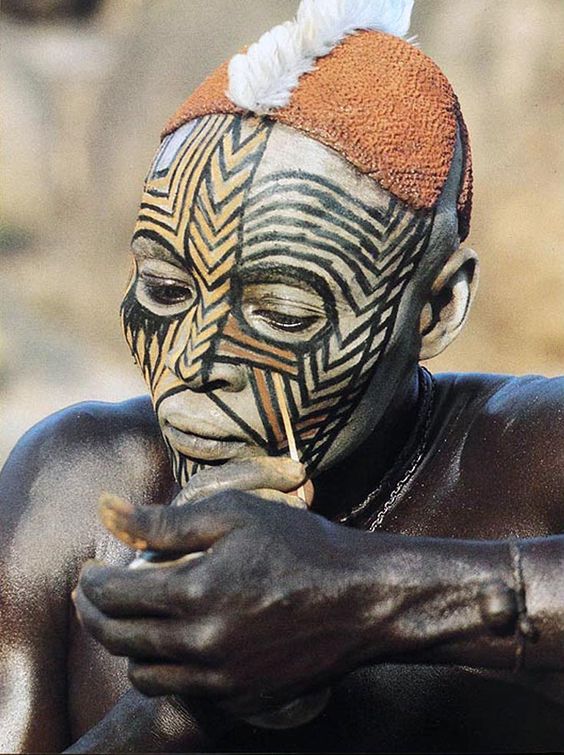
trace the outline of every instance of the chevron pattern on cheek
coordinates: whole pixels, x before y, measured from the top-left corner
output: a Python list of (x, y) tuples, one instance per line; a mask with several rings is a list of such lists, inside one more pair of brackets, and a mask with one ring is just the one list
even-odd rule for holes
[(291, 261), (302, 280), (309, 280), (314, 287), (322, 284), (340, 300), (324, 338), (313, 341), (309, 348), (296, 350), (297, 377), (282, 369), (287, 395), (301, 453), (312, 471), (318, 466), (357, 406), (391, 337), (401, 298), (429, 242), (433, 218), (431, 213), (408, 210), (403, 203), (391, 196), (384, 207), (367, 206), (328, 178), (300, 171), (274, 174), (253, 185), (248, 201), (244, 221), (244, 239), (241, 267), (248, 270), (268, 263), (281, 269)]
[(252, 178), (266, 145), (271, 126), (257, 119), (248, 122), (243, 134), (242, 120), (224, 116), (213, 116), (188, 124), (184, 134), (173, 134), (165, 140), (152, 166), (147, 179), (134, 236), (157, 240), (193, 277), (196, 290), (194, 301), (179, 318), (159, 318), (149, 311), (137, 312), (134, 279), (124, 299), (123, 318), (126, 339), (143, 368), (155, 404), (172, 391), (183, 390), (192, 379), (205, 380), (214, 358), (214, 346), (229, 312), (231, 277), (241, 239), (241, 221), (245, 200)]

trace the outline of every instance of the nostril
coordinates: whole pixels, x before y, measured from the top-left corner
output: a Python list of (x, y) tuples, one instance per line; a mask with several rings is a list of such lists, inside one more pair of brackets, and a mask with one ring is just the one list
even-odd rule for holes
[(224, 371), (220, 374), (220, 370), (216, 371), (212, 370), (210, 374), (210, 381), (222, 382), (222, 389), (229, 392), (238, 392), (244, 389), (248, 382), (247, 375), (247, 367), (242, 364), (239, 365), (223, 364)]
[(220, 390), (226, 390), (228, 391), (233, 390), (230, 386), (228, 382), (224, 380), (217, 379), (215, 380), (205, 380), (193, 381), (190, 385), (191, 390), (196, 393), (200, 392), (205, 393)]
[(181, 358), (176, 362), (174, 372), (192, 391), (201, 393), (217, 391), (238, 392), (244, 389), (247, 383), (247, 372), (245, 366), (221, 362), (214, 362), (209, 366), (201, 361), (197, 364)]

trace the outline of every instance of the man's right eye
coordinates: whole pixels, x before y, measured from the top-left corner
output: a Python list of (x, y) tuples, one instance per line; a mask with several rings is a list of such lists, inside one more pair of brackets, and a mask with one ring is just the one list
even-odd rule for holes
[(190, 298), (191, 294), (189, 287), (173, 281), (163, 281), (159, 282), (144, 282), (145, 289), (150, 297), (158, 303), (166, 305), (176, 304), (184, 301)]
[(160, 277), (145, 274), (141, 274), (139, 281), (138, 297), (143, 304), (148, 305), (152, 303), (164, 307), (181, 307), (191, 301), (193, 297), (193, 293), (192, 289), (186, 282), (171, 278)]

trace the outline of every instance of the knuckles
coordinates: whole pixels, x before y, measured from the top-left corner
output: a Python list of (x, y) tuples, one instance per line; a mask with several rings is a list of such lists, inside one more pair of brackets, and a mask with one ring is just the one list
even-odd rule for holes
[(216, 668), (225, 664), (228, 658), (229, 638), (230, 634), (224, 620), (217, 618), (208, 618), (190, 629), (187, 633), (186, 642), (196, 662), (211, 668)]
[(140, 663), (130, 660), (128, 664), (128, 678), (135, 687), (146, 696), (155, 696), (163, 694), (167, 692), (156, 677), (155, 669), (149, 665)]
[(209, 599), (214, 580), (213, 575), (207, 561), (208, 556), (204, 555), (199, 560), (179, 565), (170, 573), (163, 573), (163, 590), (166, 594), (167, 602), (174, 614), (181, 616), (190, 616), (197, 609), (203, 608)]

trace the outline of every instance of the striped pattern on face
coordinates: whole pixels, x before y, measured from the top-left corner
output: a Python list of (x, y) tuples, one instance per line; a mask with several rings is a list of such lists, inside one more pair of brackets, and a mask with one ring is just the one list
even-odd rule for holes
[[(352, 196), (329, 178), (301, 171), (275, 173), (253, 183), (245, 212), (241, 266), (248, 272), (267, 263), (309, 282), (314, 287), (325, 289), (330, 311), (331, 326), (323, 339), (296, 353), (299, 378), (285, 374), (286, 387), (302, 453), (313, 469), (319, 464), (356, 406), (390, 338), (402, 295), (428, 242), (432, 226), (432, 214), (406, 210), (404, 205), (390, 195), (385, 207), (370, 206)], [(337, 297), (344, 305), (335, 305)]]
[[(389, 341), (403, 292), (427, 245), (432, 226), (431, 214), (411, 211), (389, 194), (384, 207), (370, 206), (324, 175), (300, 170), (274, 171), (255, 179), (273, 126), (266, 119), (211, 116), (195, 120), (165, 139), (147, 178), (134, 238), (142, 237), (163, 246), (193, 278), (196, 293), (180, 314), (160, 314), (140, 304), (136, 292), (138, 276), (134, 275), (122, 305), (125, 336), (145, 375), (157, 412), (165, 397), (197, 387), (255, 443), (274, 455), (286, 451), (286, 445), (271, 373), (282, 374), (301, 458), (313, 471), (321, 462), (354, 411)], [(311, 338), (288, 337), (286, 333), (260, 331), (245, 313), (245, 297), (249, 281), (267, 286), (278, 281), (317, 292), (325, 306), (325, 322)], [(215, 363), (231, 363), (245, 369), (253, 411), (246, 415), (239, 400), (235, 409), (231, 393), (214, 388), (210, 376)], [(183, 484), (198, 467), (171, 449), (176, 478)]]
[[(182, 390), (196, 375), (205, 377), (213, 360), (217, 336), (228, 316), (231, 277), (240, 241), (240, 229), (245, 197), (268, 136), (269, 128), (259, 120), (249, 134), (242, 136), (241, 123), (225, 117), (215, 116), (188, 125), (187, 133), (172, 136), (165, 140), (149, 172), (134, 235), (156, 239), (176, 257), (181, 265), (189, 268), (197, 287), (197, 296), (193, 304), (181, 317), (171, 318), (170, 322), (148, 323), (125, 318), (125, 337), (141, 363), (156, 406), (164, 395), (173, 390)], [(165, 368), (165, 356), (172, 369)]]

